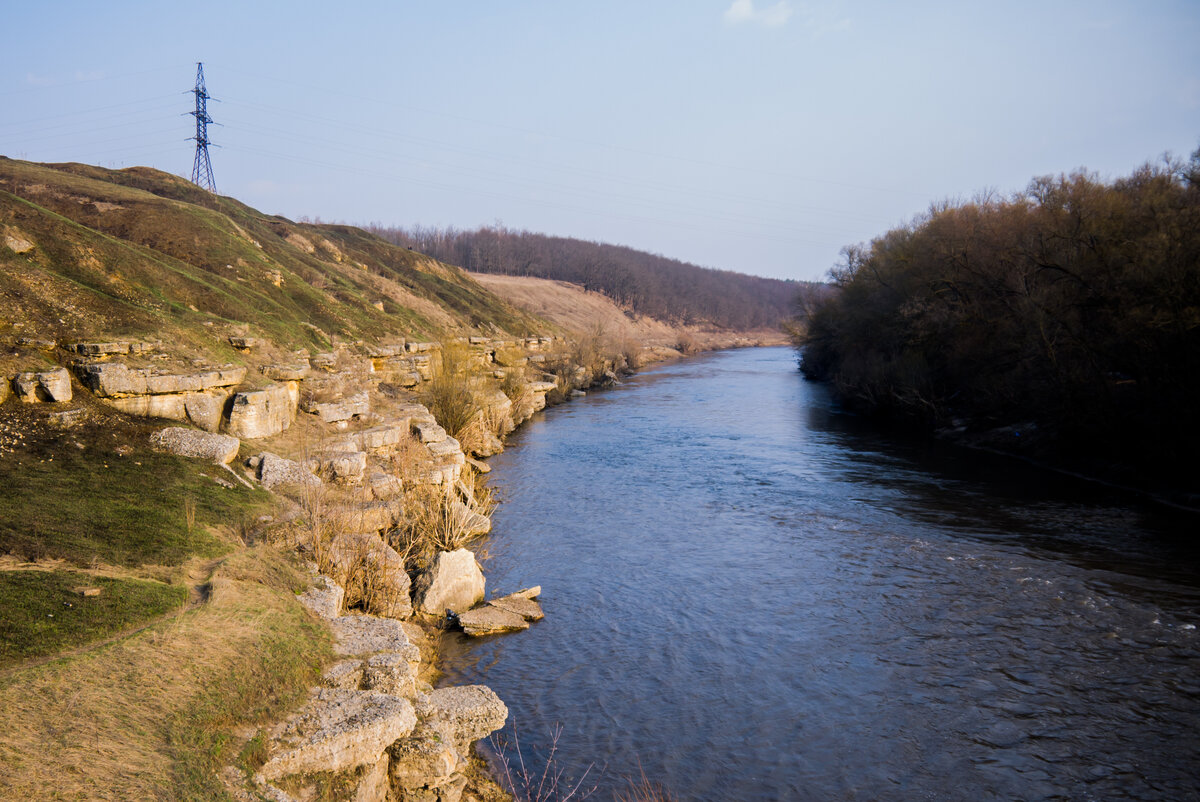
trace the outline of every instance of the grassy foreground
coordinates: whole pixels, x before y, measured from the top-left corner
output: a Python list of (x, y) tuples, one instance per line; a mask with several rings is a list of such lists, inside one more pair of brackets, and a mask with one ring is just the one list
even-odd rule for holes
[(128, 636), (69, 657), (0, 677), (0, 799), (141, 799), (213, 800), (229, 798), (216, 773), (221, 766), (236, 760), (245, 740), (236, 731), (271, 720), (303, 698), (331, 654), (327, 631), (300, 606), (293, 595), (305, 582), (284, 556), (266, 545), (241, 551), (220, 563), (210, 579), (207, 601)]
[[(0, 799), (123, 800), (135, 799), (228, 800), (218, 769), (237, 763), (258, 725), (277, 719), (306, 696), (331, 654), (328, 632), (296, 600), (307, 581), (291, 555), (267, 545), (245, 546), (246, 522), (269, 510), (270, 494), (234, 483), (220, 484), (222, 471), (211, 464), (152, 453), (144, 426), (94, 410), (92, 423), (62, 432), (46, 427), (37, 409), (6, 405), (0, 421), (9, 443), (0, 459), (0, 554), (0, 659)], [(80, 588), (99, 588), (99, 595), (81, 596)]]

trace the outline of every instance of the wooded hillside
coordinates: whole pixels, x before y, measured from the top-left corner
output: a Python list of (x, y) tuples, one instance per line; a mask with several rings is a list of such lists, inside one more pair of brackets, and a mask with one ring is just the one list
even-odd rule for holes
[(1022, 194), (935, 206), (926, 215), (865, 245), (846, 249), (844, 262), (833, 271), (837, 293), (809, 310), (807, 334), (801, 337), (803, 370), (810, 378), (833, 380), (842, 399), (861, 409), (915, 417), (933, 426), (967, 423), (984, 426), (1014, 425), (1011, 438), (1024, 438), (1059, 453), (1100, 456), (1117, 465), (1190, 466), (1200, 442), (1200, 426), (1194, 413), (1200, 393), (1200, 150), (1189, 161), (1147, 166), (1110, 183), (1084, 172), (1035, 179)]
[(711, 269), (626, 247), (513, 230), (498, 226), (469, 231), (452, 228), (388, 228), (368, 225), (368, 230), (384, 238), (472, 272), (539, 277), (571, 282), (603, 294), (633, 312), (675, 324), (707, 324), (740, 331), (776, 327), (792, 314), (790, 305), (802, 284)]

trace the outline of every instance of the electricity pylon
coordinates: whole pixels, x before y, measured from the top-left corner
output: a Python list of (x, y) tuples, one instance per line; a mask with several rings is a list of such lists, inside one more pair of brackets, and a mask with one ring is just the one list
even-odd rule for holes
[(215, 193), (216, 189), (208, 148), (207, 125), (214, 122), (207, 112), (206, 106), (209, 95), (206, 90), (204, 79), (202, 63), (198, 62), (196, 82), (193, 92), (195, 96), (195, 110), (191, 113), (196, 119), (196, 133), (193, 138), (197, 144), (194, 165), (191, 179), (194, 184)]

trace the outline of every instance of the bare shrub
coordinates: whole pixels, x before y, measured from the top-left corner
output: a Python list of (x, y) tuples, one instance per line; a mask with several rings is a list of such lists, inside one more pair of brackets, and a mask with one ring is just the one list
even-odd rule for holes
[(694, 332), (684, 330), (680, 332), (676, 347), (681, 353), (689, 355), (697, 353), (701, 350), (701, 344)]
[(421, 400), (434, 416), (440, 425), (456, 438), (469, 423), (478, 409), (474, 396), (469, 368), (469, 353), (466, 347), (458, 343), (449, 343), (442, 349), (440, 366), (421, 394)]
[(499, 764), (498, 780), (513, 796), (515, 802), (563, 802), (586, 799), (596, 791), (598, 785), (593, 782), (590, 787), (584, 786), (594, 767), (590, 764), (578, 780), (572, 781), (558, 763), (556, 755), (562, 732), (561, 724), (555, 725), (551, 732), (551, 745), (548, 753), (540, 768), (531, 764), (527, 765), (520, 743), (516, 726), (514, 721), (511, 741), (501, 733), (494, 734), (489, 739), (491, 746), (500, 757)]

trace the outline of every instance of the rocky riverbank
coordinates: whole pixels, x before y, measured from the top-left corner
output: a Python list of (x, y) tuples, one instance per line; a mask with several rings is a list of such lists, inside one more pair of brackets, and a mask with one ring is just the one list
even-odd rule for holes
[[(468, 544), (491, 529), (483, 458), (503, 449), (502, 438), (542, 408), (649, 362), (681, 355), (673, 349), (649, 348), (636, 355), (587, 354), (561, 339), (498, 340), (477, 337), (444, 343), (342, 344), (329, 352), (280, 354), (268, 344), (243, 338), (231, 343), (247, 357), (242, 365), (218, 365), (184, 359), (159, 342), (29, 342), (20, 346), (37, 352), (39, 367), (5, 379), (17, 403), (50, 405), (48, 423), (67, 432), (86, 423), (101, 405), (129, 415), (177, 422), (154, 430), (149, 448), (218, 465), (214, 483), (268, 488), (276, 497), (277, 512), (262, 519), (254, 537), (296, 552), (311, 570), (312, 586), (297, 598), (331, 630), (338, 660), (328, 667), (304, 705), (283, 721), (242, 734), (254, 759), (221, 773), (226, 789), (234, 798), (396, 800), (489, 799), (503, 795), (471, 762), (472, 743), (503, 726), (507, 713), (504, 703), (484, 686), (433, 689), (437, 673), (432, 633), (453, 625), (474, 636), (521, 630), (543, 615), (534, 587), (487, 600), (485, 577)], [(442, 410), (447, 393), (465, 398), (466, 419), (456, 421), (452, 435), (430, 408)]]

